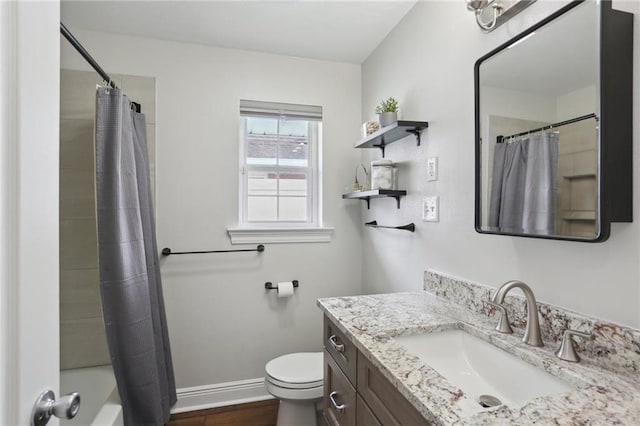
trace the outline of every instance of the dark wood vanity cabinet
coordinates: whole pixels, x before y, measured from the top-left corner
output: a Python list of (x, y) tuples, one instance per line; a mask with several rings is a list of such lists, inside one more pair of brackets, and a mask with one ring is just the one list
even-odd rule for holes
[(382, 424), (375, 416), (371, 410), (368, 406), (359, 395), (357, 395), (356, 408), (356, 417), (358, 420), (358, 425), (365, 426), (382, 426)]
[(324, 382), (324, 399), (325, 417), (330, 424), (336, 426), (350, 426), (409, 425), (416, 426), (429, 424), (422, 416), (390, 382), (357, 349), (325, 315), (324, 322), (324, 355), (325, 359)]
[(334, 425), (349, 426), (356, 426), (356, 391), (354, 387), (331, 356), (325, 350), (324, 397), (325, 416), (329, 422)]
[(349, 381), (355, 386), (356, 382), (357, 366), (358, 350), (335, 325), (325, 315), (324, 324), (324, 346), (326, 350), (346, 376)]
[(357, 385), (357, 391), (376, 416), (377, 424), (388, 425), (426, 425), (430, 424), (424, 418), (411, 404), (380, 372), (365, 356), (359, 353), (358, 360)]

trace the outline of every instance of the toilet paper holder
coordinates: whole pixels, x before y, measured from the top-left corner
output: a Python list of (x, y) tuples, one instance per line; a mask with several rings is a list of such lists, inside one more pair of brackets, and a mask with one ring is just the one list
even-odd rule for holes
[[(270, 290), (276, 290), (278, 289), (277, 284), (275, 285), (271, 282), (266, 282), (265, 285), (265, 289)], [(299, 281), (297, 280), (293, 280), (292, 283), (294, 288), (300, 287), (299, 286)]]

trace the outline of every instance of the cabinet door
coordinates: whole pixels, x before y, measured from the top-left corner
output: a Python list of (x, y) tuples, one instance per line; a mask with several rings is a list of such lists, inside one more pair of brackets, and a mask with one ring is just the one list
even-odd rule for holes
[(326, 349), (340, 367), (351, 383), (355, 384), (356, 381), (358, 350), (337, 327), (334, 323), (325, 316), (324, 319), (324, 345)]
[(357, 403), (356, 417), (358, 426), (382, 426), (382, 423), (380, 423), (371, 410), (366, 404), (358, 394), (356, 405)]
[(357, 386), (358, 392), (369, 407), (377, 419), (384, 425), (395, 425), (399, 426), (406, 425), (417, 426), (430, 424), (424, 418), (416, 409), (380, 372), (366, 357), (359, 352), (357, 380)]
[(340, 368), (329, 353), (325, 350), (324, 355), (325, 363), (324, 382), (324, 400), (325, 416), (329, 422), (335, 426), (356, 426), (356, 392), (354, 388), (343, 373)]

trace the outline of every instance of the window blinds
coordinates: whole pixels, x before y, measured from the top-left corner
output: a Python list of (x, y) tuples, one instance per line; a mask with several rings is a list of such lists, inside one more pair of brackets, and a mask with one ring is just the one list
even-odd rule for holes
[(240, 100), (240, 112), (242, 116), (255, 116), (282, 117), (293, 119), (313, 120), (318, 121), (322, 120), (322, 107), (318, 106), (258, 101), (246, 100)]

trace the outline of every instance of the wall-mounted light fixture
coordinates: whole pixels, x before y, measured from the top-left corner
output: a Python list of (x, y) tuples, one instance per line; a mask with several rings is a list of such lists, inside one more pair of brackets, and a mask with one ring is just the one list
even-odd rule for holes
[(477, 24), (485, 32), (489, 32), (505, 22), (517, 14), (537, 0), (466, 0), (467, 5), (467, 9), (474, 12)]

